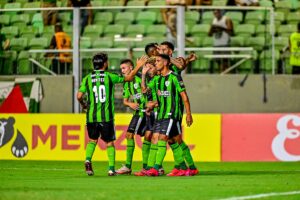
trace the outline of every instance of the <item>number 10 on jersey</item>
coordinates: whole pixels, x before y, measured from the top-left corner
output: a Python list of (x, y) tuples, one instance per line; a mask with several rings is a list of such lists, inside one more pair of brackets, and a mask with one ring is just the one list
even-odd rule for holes
[(96, 101), (97, 104), (98, 102), (99, 101), (101, 102), (99, 103), (104, 103), (106, 100), (106, 95), (105, 86), (103, 85), (99, 85), (101, 86), (94, 86), (93, 89), (94, 94)]

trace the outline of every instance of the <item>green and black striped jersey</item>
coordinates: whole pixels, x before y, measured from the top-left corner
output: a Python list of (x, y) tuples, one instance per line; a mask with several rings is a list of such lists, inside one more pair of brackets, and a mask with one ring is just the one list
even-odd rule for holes
[(139, 110), (134, 111), (134, 115), (139, 115), (140, 117), (144, 117), (147, 100), (146, 96), (142, 94), (141, 81), (142, 83), (141, 75), (142, 74), (138, 73), (131, 82), (128, 82), (124, 83), (123, 88), (123, 98), (125, 98), (129, 99), (130, 95), (132, 97), (134, 102), (139, 104)]
[[(180, 69), (173, 64), (171, 64), (169, 68), (171, 70), (175, 73), (179, 75), (181, 78), (181, 72), (184, 71)], [(184, 105), (182, 100), (180, 97), (180, 103), (179, 101), (180, 108), (180, 112), (178, 120), (181, 121), (183, 116)]]
[(185, 87), (181, 77), (177, 74), (171, 71), (167, 76), (157, 76), (159, 77), (153, 79), (148, 85), (149, 88), (156, 91), (158, 95), (157, 97), (159, 105), (158, 110), (158, 120), (163, 119), (168, 119), (170, 118), (175, 119), (179, 119), (181, 114), (180, 107), (181, 92), (185, 91)]
[(95, 70), (86, 76), (82, 81), (79, 91), (87, 94), (87, 102), (88, 106), (87, 111), (87, 123), (96, 122), (106, 122), (110, 121), (114, 119), (114, 85), (117, 83), (124, 83), (124, 77), (117, 74), (108, 72), (103, 70)]

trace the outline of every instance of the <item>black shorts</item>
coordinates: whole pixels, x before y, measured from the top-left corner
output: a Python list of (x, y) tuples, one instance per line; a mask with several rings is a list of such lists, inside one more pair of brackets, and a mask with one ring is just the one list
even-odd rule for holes
[(108, 142), (114, 141), (116, 139), (114, 122), (112, 121), (108, 121), (110, 122), (99, 122), (87, 123), (87, 129), (90, 140), (91, 139), (97, 140), (100, 137), (103, 141)]
[(146, 116), (142, 117), (141, 117), (138, 115), (134, 115), (131, 120), (131, 121), (127, 130), (127, 132), (140, 135), (140, 136), (144, 136), (146, 129)]
[(171, 138), (180, 134), (181, 133), (181, 129), (179, 121), (178, 121), (174, 119), (164, 119), (160, 120), (156, 120), (154, 125), (154, 129), (153, 133), (156, 133), (163, 134)]
[(152, 133), (154, 128), (154, 124), (156, 117), (157, 113), (151, 112), (149, 117), (147, 114), (146, 119), (146, 131), (151, 131)]

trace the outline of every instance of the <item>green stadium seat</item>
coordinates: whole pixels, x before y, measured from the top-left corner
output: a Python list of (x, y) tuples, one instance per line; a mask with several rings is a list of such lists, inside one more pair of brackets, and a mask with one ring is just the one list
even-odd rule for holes
[(273, 2), (269, 0), (262, 0), (259, 2), (260, 6), (261, 7), (273, 7)]
[(47, 25), (49, 26), (44, 26), (43, 31), (43, 32), (39, 34), (43, 35), (41, 36), (47, 38), (52, 38), (55, 33), (54, 26), (55, 25)]
[(263, 13), (260, 11), (248, 11), (245, 18), (245, 23), (247, 24), (251, 24), (258, 25), (263, 23), (265, 19), (264, 13)]
[(252, 47), (256, 50), (258, 51), (262, 51), (266, 45), (266, 41), (264, 37), (249, 37), (251, 38), (247, 38), (246, 43), (246, 45)]
[(280, 50), (279, 51), (283, 49), (284, 48), (289, 45), (289, 38), (287, 37), (276, 37), (275, 39), (275, 43), (274, 43), (276, 50)]
[(124, 34), (128, 37), (134, 37), (139, 34), (142, 35), (146, 34), (145, 33), (145, 26), (141, 24), (136, 24), (132, 25), (129, 25), (127, 26)]
[(19, 28), (16, 26), (7, 26), (9, 27), (4, 27), (1, 29), (1, 33), (5, 35), (6, 37), (6, 38), (10, 39), (14, 37), (17, 37), (19, 33)]
[(230, 40), (230, 45), (233, 47), (243, 47), (245, 44), (245, 38), (242, 36), (234, 36), (236, 37), (231, 37)]
[(120, 61), (125, 58), (127, 58), (127, 53), (125, 52), (110, 52), (109, 57), (109, 69), (114, 70), (119, 70), (120, 68)]
[(18, 56), (17, 61), (17, 74), (24, 75), (28, 75), (33, 73), (32, 64), (30, 60), (29, 61), (30, 55), (28, 51), (21, 51)]
[(17, 52), (15, 51), (9, 50), (5, 50), (7, 51), (4, 51), (3, 55), (1, 56), (5, 58), (3, 66), (2, 70), (1, 68), (0, 71), (1, 75), (13, 75), (15, 70), (14, 65), (15, 67), (14, 63), (16, 59), (17, 55)]
[(135, 18), (135, 16), (133, 12), (120, 12), (116, 13), (114, 21), (115, 25), (116, 24), (128, 25), (133, 23)]
[(10, 22), (12, 24), (10, 25), (17, 26), (21, 29), (27, 26), (27, 23), (28, 25), (30, 21), (30, 17), (29, 14), (20, 14), (18, 15), (12, 15), (11, 18)]
[(254, 35), (255, 31), (255, 25), (251, 24), (242, 24), (238, 26), (235, 29), (235, 33), (237, 36), (252, 37), (250, 36)]
[(288, 24), (295, 24), (299, 23), (300, 19), (300, 12), (290, 12), (287, 17), (286, 20)]
[(236, 26), (242, 23), (243, 19), (243, 15), (242, 12), (233, 11), (229, 11), (228, 13), (227, 11), (225, 15), (229, 17), (232, 21), (235, 26)]
[(201, 52), (199, 53), (197, 53), (197, 55), (198, 59), (195, 61), (191, 63), (191, 72), (194, 73), (209, 73), (210, 65), (211, 60), (207, 58), (204, 57), (204, 54), (212, 54), (212, 52), (204, 52), (206, 53)]
[(258, 25), (256, 26), (255, 35), (258, 36), (264, 36), (262, 37), (266, 36), (270, 36), (270, 25)]
[(158, 37), (156, 36), (160, 37), (166, 35), (166, 26), (164, 25), (151, 25), (153, 26), (148, 26), (146, 30), (146, 33), (147, 37)]
[[(237, 69), (237, 72), (241, 74), (242, 73), (248, 73), (246, 72), (254, 73), (255, 64), (258, 57), (258, 55), (257, 51), (253, 50), (251, 54), (252, 54), (252, 58), (247, 60), (240, 65)], [(240, 52), (244, 54), (246, 52)]]
[(0, 24), (4, 25), (5, 26), (11, 25), (10, 24), (10, 18), (11, 16), (6, 14), (2, 14), (1, 16), (0, 14)]
[(202, 42), (202, 46), (205, 47), (212, 47), (213, 45), (213, 37), (207, 37), (209, 36), (205, 37), (204, 38)]
[(297, 25), (295, 24), (287, 24), (285, 25), (281, 25), (278, 29), (278, 35), (284, 37), (289, 37), (291, 33), (296, 32), (297, 30)]
[(110, 37), (106, 37), (108, 38), (99, 38), (93, 41), (92, 46), (92, 48), (112, 48), (114, 44), (114, 42), (112, 38)]
[(185, 43), (186, 41), (186, 46), (189, 47), (201, 47), (202, 45), (203, 37), (187, 37)]
[(113, 21), (113, 13), (111, 12), (97, 12), (94, 17), (94, 24), (98, 24), (105, 25), (111, 24)]
[(59, 20), (63, 25), (63, 26), (67, 25), (71, 23), (72, 13), (70, 12), (60, 12), (58, 15)]
[(144, 1), (136, 0), (131, 0), (133, 1), (128, 1), (127, 6), (144, 6)]
[(166, 5), (165, 1), (159, 0), (151, 0), (148, 4), (148, 6), (157, 6)]
[(279, 1), (276, 1), (275, 3), (275, 7), (276, 11), (281, 11), (287, 15), (290, 11), (291, 10), (293, 9), (292, 1), (290, 0), (283, 0)]
[[(15, 2), (11, 3), (7, 3), (4, 5), (4, 9), (21, 9), (21, 3)], [(7, 11), (6, 14), (12, 15), (16, 15), (19, 11)]]
[(214, 16), (213, 12), (211, 11), (205, 11), (202, 15), (202, 23), (205, 24), (211, 24), (213, 22)]
[(39, 38), (32, 38), (29, 42), (29, 46), (28, 44), (29, 49), (45, 49), (49, 47), (49, 42), (51, 42), (47, 39), (49, 38), (41, 37)]
[(39, 33), (39, 31), (37, 27), (31, 26), (25, 26), (27, 27), (22, 27), (24, 28), (20, 29), (20, 37), (26, 38), (30, 39), (36, 37)]
[(26, 38), (14, 38), (10, 40), (10, 49), (15, 51), (19, 51), (24, 50), (27, 48), (28, 44), (28, 39)]
[(99, 25), (87, 25), (84, 30), (83, 36), (86, 37), (95, 38), (99, 38), (103, 32), (103, 26)]
[[(285, 20), (285, 16), (286, 16), (284, 12), (279, 11), (275, 11), (277, 12), (274, 12), (274, 22), (277, 26), (278, 25), (282, 24)], [(267, 16), (266, 23), (269, 24), (270, 24), (270, 15), (268, 14)]]
[(212, 2), (212, 6), (226, 6), (227, 5), (227, 1), (221, 0), (213, 0)]
[(113, 37), (115, 35), (124, 35), (124, 31), (125, 29), (124, 25), (119, 25), (116, 24), (112, 25), (107, 25), (105, 28), (103, 33), (105, 37)]
[(88, 58), (82, 58), (81, 63), (82, 61), (82, 76), (85, 77), (88, 73), (92, 72), (93, 68), (92, 58), (86, 57)]
[[(108, 6), (122, 6), (123, 5), (123, 1), (114, 1), (110, 0), (106, 2), (105, 5)], [(117, 9), (114, 11), (112, 12), (115, 12), (120, 11)]]
[(190, 32), (193, 37), (204, 37), (208, 36), (208, 35), (211, 25), (207, 24), (196, 24), (198, 25), (194, 25), (191, 29), (191, 32)]
[(65, 26), (63, 27), (63, 31), (68, 34), (72, 39), (73, 35), (73, 26), (69, 25), (70, 26)]
[(82, 49), (86, 49), (91, 48), (92, 45), (91, 38), (87, 37), (81, 37), (80, 40), (80, 48)]
[(31, 23), (32, 23), (32, 26), (37, 27), (39, 31), (39, 33), (42, 33), (43, 31), (43, 27), (44, 27), (43, 23), (43, 19), (41, 13), (37, 13), (33, 15)]
[(36, 1), (32, 2), (28, 2), (24, 3), (23, 8), (37, 8), (37, 10), (31, 11), (25, 11), (25, 13), (30, 15), (30, 18), (32, 18), (35, 13), (39, 12), (39, 8), (41, 7), (41, 3), (39, 1)]
[(135, 47), (143, 48), (149, 43), (156, 43), (154, 42), (158, 43), (159, 42), (156, 37), (143, 37), (142, 41), (136, 41), (135, 43)]
[(187, 11), (185, 14), (185, 24), (192, 25), (193, 25), (197, 24), (200, 18), (200, 13), (197, 11)]
[[(266, 71), (264, 72), (271, 73), (272, 71), (272, 51), (270, 50), (266, 50), (261, 53), (259, 57), (260, 69), (262, 71)], [(280, 54), (279, 51), (276, 50), (275, 53), (275, 71), (277, 71), (278, 66), (278, 62), (280, 58)]]
[(92, 2), (91, 0), (91, 5), (94, 7), (100, 7), (105, 5), (103, 4), (107, 3), (105, 1), (97, 0), (96, 1), (94, 0)]
[(157, 13), (153, 11), (143, 11), (145, 12), (140, 12), (137, 14), (136, 21), (137, 24), (142, 24), (146, 26), (147, 26), (151, 25), (155, 23), (157, 18)]

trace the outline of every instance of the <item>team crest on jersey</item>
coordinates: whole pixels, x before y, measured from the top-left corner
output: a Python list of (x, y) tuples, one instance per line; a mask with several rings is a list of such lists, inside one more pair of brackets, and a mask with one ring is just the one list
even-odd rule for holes
[(139, 88), (138, 87), (138, 83), (135, 83), (134, 86), (135, 89)]
[(165, 86), (169, 86), (170, 82), (168, 81), (166, 81), (165, 84)]

